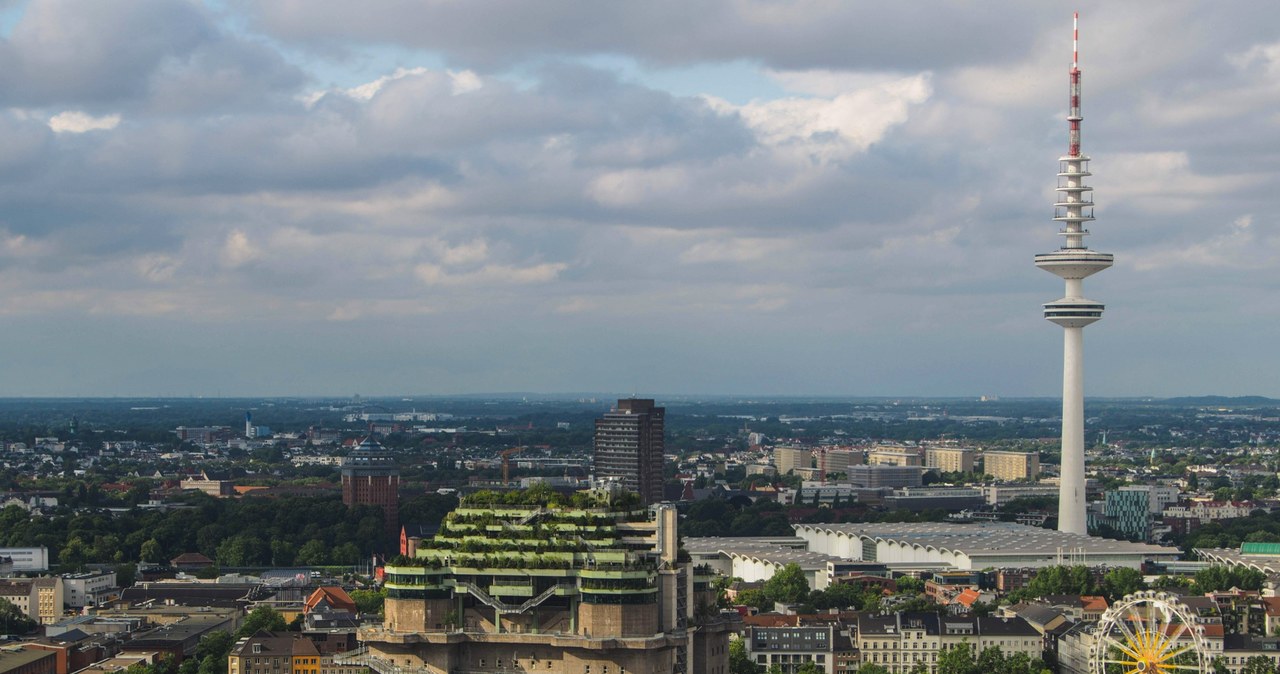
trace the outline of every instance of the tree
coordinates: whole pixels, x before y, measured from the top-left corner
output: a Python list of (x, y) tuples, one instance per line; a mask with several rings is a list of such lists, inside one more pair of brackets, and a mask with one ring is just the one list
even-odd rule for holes
[(36, 622), (30, 619), (13, 604), (5, 599), (0, 599), (0, 634), (11, 635), (24, 635), (36, 628)]
[(1109, 570), (1104, 576), (1102, 585), (1108, 599), (1113, 601), (1134, 592), (1147, 589), (1141, 572), (1135, 569), (1126, 567), (1119, 567)]
[(753, 606), (761, 610), (767, 610), (772, 607), (772, 602), (763, 590), (755, 589), (738, 592), (736, 600), (739, 605)]
[(864, 663), (856, 670), (856, 674), (889, 674), (889, 670), (887, 668), (875, 663)]
[(129, 563), (127, 564), (118, 564), (113, 569), (116, 574), (117, 585), (122, 588), (132, 587), (136, 580), (136, 576), (137, 568), (136, 564)]
[(1253, 591), (1260, 589), (1265, 577), (1263, 573), (1255, 569), (1239, 567), (1229, 567), (1215, 565), (1200, 570), (1194, 575), (1195, 589), (1196, 593), (1206, 593), (1236, 588)]
[(896, 579), (897, 592), (902, 593), (921, 593), (924, 589), (924, 583), (921, 579), (911, 576), (903, 576)]
[(1244, 665), (1240, 670), (1240, 674), (1277, 674), (1275, 662), (1273, 659), (1267, 656), (1252, 656), (1247, 659)]
[(814, 661), (810, 660), (802, 663), (794, 669), (794, 674), (824, 674), (825, 670), (817, 665)]
[(763, 590), (765, 594), (772, 602), (795, 603), (803, 601), (808, 597), (810, 591), (809, 584), (804, 572), (797, 563), (789, 563), (775, 573), (769, 580), (764, 583)]
[(143, 561), (154, 563), (164, 561), (164, 552), (158, 540), (154, 538), (150, 538), (141, 545), (140, 552), (140, 556)]
[(313, 539), (307, 542), (299, 549), (295, 558), (296, 563), (305, 566), (317, 566), (326, 564), (328, 560), (328, 552), (325, 545), (321, 540)]
[(282, 615), (269, 606), (258, 606), (247, 616), (236, 634), (237, 638), (251, 636), (261, 630), (274, 631), (286, 631), (287, 625)]
[(941, 650), (938, 656), (937, 674), (977, 674), (973, 657), (967, 640), (963, 642)]
[(764, 669), (762, 666), (752, 661), (746, 651), (745, 642), (740, 638), (732, 638), (729, 644), (729, 670), (730, 674), (761, 674)]
[(383, 610), (386, 593), (385, 589), (375, 590), (357, 590), (350, 591), (351, 597), (355, 603), (359, 612), (366, 615), (377, 614), (381, 614)]

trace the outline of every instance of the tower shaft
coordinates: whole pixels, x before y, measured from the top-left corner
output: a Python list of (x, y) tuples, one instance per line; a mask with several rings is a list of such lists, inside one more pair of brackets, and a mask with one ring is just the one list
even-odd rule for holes
[(1063, 398), (1060, 471), (1059, 522), (1059, 531), (1087, 534), (1085, 485), (1083, 383), (1083, 327), (1065, 327), (1064, 332)]

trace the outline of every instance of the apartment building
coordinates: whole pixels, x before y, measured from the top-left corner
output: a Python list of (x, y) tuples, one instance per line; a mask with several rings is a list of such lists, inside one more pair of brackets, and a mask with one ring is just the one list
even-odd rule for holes
[(955, 448), (931, 447), (925, 449), (925, 467), (943, 472), (973, 472), (975, 465), (975, 451), (971, 448)]
[(1039, 455), (1033, 452), (1029, 453), (1005, 451), (986, 451), (983, 456), (983, 472), (1000, 481), (1032, 481), (1040, 471)]
[(1022, 618), (975, 617), (969, 616), (940, 616), (934, 613), (867, 614), (858, 615), (855, 643), (862, 655), (862, 662), (882, 666), (892, 674), (908, 674), (922, 666), (931, 674), (936, 674), (938, 657), (942, 650), (959, 645), (968, 645), (976, 655), (989, 647), (997, 647), (1007, 656), (1017, 653), (1024, 653), (1033, 660), (1042, 657), (1043, 637)]

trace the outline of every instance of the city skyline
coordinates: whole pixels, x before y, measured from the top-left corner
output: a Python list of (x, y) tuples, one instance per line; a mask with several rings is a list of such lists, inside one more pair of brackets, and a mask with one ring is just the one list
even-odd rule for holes
[[(561, 1), (505, 10), (426, 3), (331, 4), (302, 11), (290, 2), (0, 1), (0, 290), (0, 396), (364, 395), (601, 391), (843, 396), (1056, 396), (1061, 385), (1055, 330), (1027, 309), (1048, 299), (1045, 276), (1027, 265), (1030, 254), (1057, 247), (1052, 218), (1054, 158), (1061, 155), (1070, 8), (1006, 3), (889, 7), (813, 2), (791, 11), (749, 1), (621, 6)], [(1090, 331), (1088, 396), (1280, 395), (1274, 358), (1280, 240), (1275, 233), (1280, 44), (1274, 9), (1241, 3), (1230, 11), (1190, 2), (1134, 7), (1081, 2), (1088, 33), (1080, 67), (1090, 73), (1088, 144), (1114, 269), (1090, 282), (1090, 295), (1106, 299), (1109, 320)]]

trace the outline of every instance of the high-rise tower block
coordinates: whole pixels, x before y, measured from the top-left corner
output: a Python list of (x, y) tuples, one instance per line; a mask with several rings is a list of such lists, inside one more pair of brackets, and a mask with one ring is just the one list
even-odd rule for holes
[(639, 494), (645, 504), (660, 502), (663, 498), (664, 424), (665, 408), (654, 406), (654, 399), (618, 399), (617, 408), (596, 420), (594, 440), (594, 473), (599, 478), (617, 478), (624, 488)]

